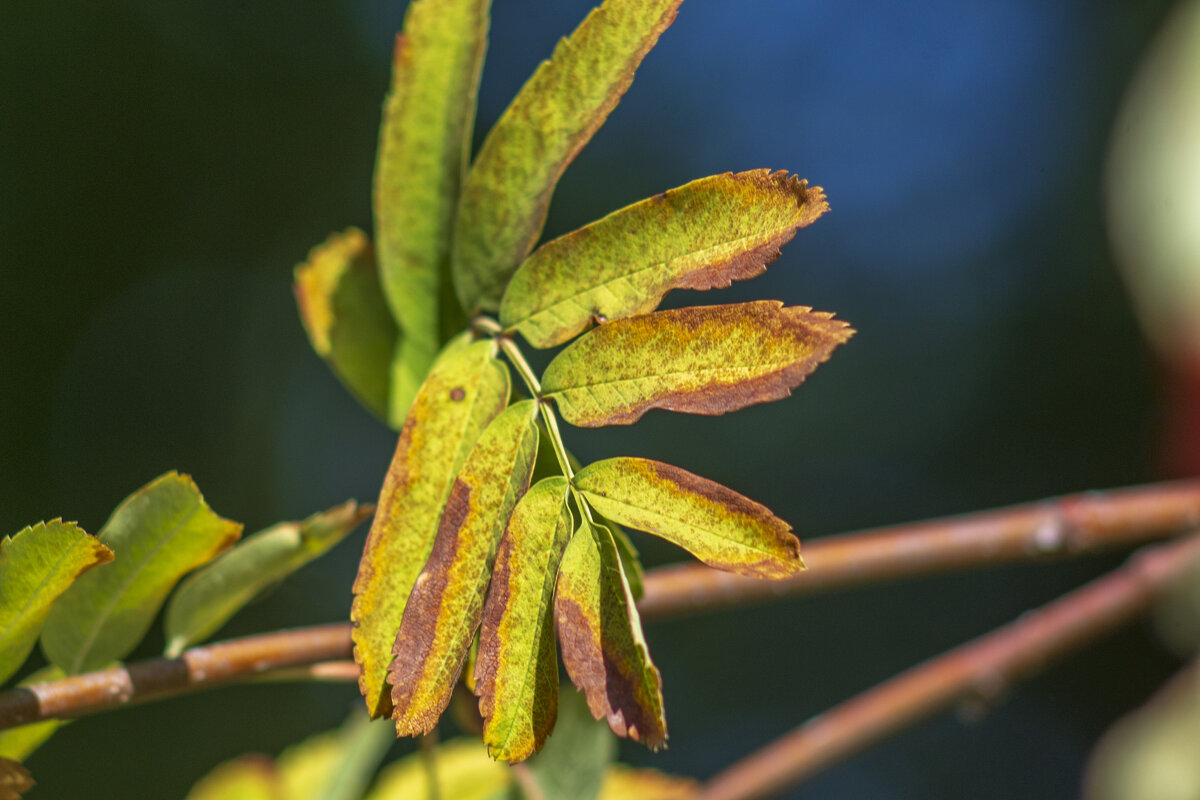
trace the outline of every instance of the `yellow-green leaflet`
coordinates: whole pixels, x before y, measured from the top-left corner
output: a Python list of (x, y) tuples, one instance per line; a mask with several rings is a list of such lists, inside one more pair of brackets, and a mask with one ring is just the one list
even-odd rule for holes
[(766, 507), (712, 481), (670, 465), (646, 459), (622, 457), (593, 462), (575, 475), (573, 484), (599, 512), (621, 524), (662, 537), (682, 547), (712, 567), (752, 577), (786, 578), (803, 568), (799, 544), (788, 523), (772, 514)]
[(497, 546), (514, 507), (528, 488), (538, 443), (535, 401), (529, 400), (514, 404), (493, 420), (480, 437), (454, 481), (430, 555), (412, 590), (393, 649), (394, 657), (389, 672), (397, 735), (409, 736), (431, 732), (447, 706), (479, 624)]
[(543, 395), (553, 398), (564, 419), (575, 425), (590, 427), (633, 423), (652, 408), (695, 414), (717, 415), (785, 397), (854, 333), (845, 322), (806, 307), (785, 307), (775, 300), (735, 304), (681, 308), (617, 320), (601, 325), (570, 344), (551, 361), (542, 378)]
[[(294, 291), (301, 317), (313, 348), (329, 365), (346, 387), (370, 410), (383, 420), (388, 421), (392, 389), (389, 375), (399, 332), (385, 302), (379, 280), (375, 254), (365, 234), (353, 227), (340, 234), (334, 233), (323, 243), (313, 248), (306, 261), (295, 269)], [(399, 427), (402, 417), (393, 426)]]
[(586, 694), (592, 716), (605, 719), (616, 735), (639, 741), (656, 751), (665, 745), (667, 735), (663, 704), (661, 675), (651, 660), (634, 600), (612, 536), (606, 528), (583, 522), (573, 535), (562, 558), (555, 597), (555, 613), (563, 661), (574, 685)]
[(507, 405), (510, 389), (509, 371), (496, 357), (496, 343), (486, 340), (468, 344), (461, 338), (450, 343), (439, 358), (414, 401), (403, 428), (379, 498), (354, 587), (352, 615), (355, 658), (361, 669), (360, 686), (372, 718), (391, 713), (391, 701), (387, 672), (409, 592), (428, 557), (455, 478), (482, 431)]
[(460, 738), (448, 741), (435, 748), (432, 753), (438, 793), (434, 794), (428, 784), (429, 773), (421, 753), (411, 754), (388, 765), (382, 771), (365, 800), (422, 800), (436, 796), (444, 800), (496, 800), (507, 797), (506, 791), (512, 783), (512, 771), (504, 765), (493, 761), (477, 738)]
[(220, 764), (197, 782), (187, 796), (185, 800), (281, 800), (283, 790), (281, 781), (272, 761), (268, 757), (257, 755), (246, 755)]
[(454, 284), (463, 308), (472, 313), (479, 309), (496, 310), (507, 279), (538, 240), (555, 186), (565, 168), (605, 120), (629, 86), (639, 64), (673, 20), (681, 0), (606, 0), (567, 38), (560, 42), (550, 59), (541, 64), (487, 136), (467, 176), (455, 221), (452, 260)]
[(113, 552), (73, 523), (65, 523), (58, 519), (28, 527), (0, 542), (0, 684), (18, 670), (31, 651), (52, 604), (81, 574), (93, 567), (113, 561)]
[(503, 295), (499, 319), (504, 328), (518, 330), (535, 348), (560, 345), (592, 326), (595, 319), (611, 320), (654, 311), (669, 290), (726, 288), (735, 280), (745, 280), (761, 274), (800, 227), (810, 224), (829, 208), (821, 189), (784, 172), (762, 169), (734, 174), (728, 173), (700, 179), (612, 213), (598, 221), (542, 245), (519, 266)]
[(601, 790), (596, 800), (693, 800), (700, 795), (700, 784), (692, 778), (671, 775), (652, 769), (636, 769), (620, 764), (613, 764), (605, 775)]
[(543, 479), (533, 486), (516, 505), (500, 544), (482, 619), (478, 657), (475, 668), (475, 692), (480, 698), (480, 712), (484, 719), (483, 739), (493, 758), (510, 762), (522, 761), (539, 749), (554, 726), (558, 700), (558, 676), (553, 614), (553, 594), (559, 563), (571, 529), (571, 513), (566, 504), (568, 484), (562, 476)]
[(166, 656), (175, 658), (187, 647), (211, 636), (233, 615), (267, 588), (327, 551), (373, 513), (374, 506), (349, 502), (311, 516), (301, 522), (284, 522), (245, 538), (241, 543), (183, 581), (168, 604), (165, 620)]
[(313, 736), (288, 748), (280, 755), (275, 764), (282, 788), (282, 800), (360, 800), (394, 740), (389, 723), (371, 720), (357, 708), (340, 728)]
[[(61, 725), (67, 724), (70, 720), (49, 719), (39, 722), (18, 727), (0, 730), (0, 757), (22, 762), (35, 751), (56, 732)], [(29, 687), (41, 683), (53, 681), (66, 677), (63, 671), (53, 666), (47, 666), (29, 675), (18, 684), (21, 687)]]
[(49, 660), (69, 674), (95, 669), (126, 656), (141, 640), (171, 589), (184, 574), (212, 559), (239, 539), (242, 525), (219, 517), (209, 508), (191, 478), (170, 471), (134, 493), (119, 506), (99, 534), (100, 541), (112, 550), (116, 558), (110, 566), (83, 574), (55, 603), (46, 619), (41, 638), (42, 649)]
[(490, 0), (413, 0), (407, 8), (403, 29), (395, 44), (392, 82), (385, 106), (375, 171), (374, 198), (376, 234), (383, 287), (392, 312), (416, 352), (426, 353), (430, 357), (422, 367), (428, 367), (441, 336), (438, 315), (442, 282), (448, 280), (448, 245), (460, 188), (471, 143), (478, 83), (486, 46)]

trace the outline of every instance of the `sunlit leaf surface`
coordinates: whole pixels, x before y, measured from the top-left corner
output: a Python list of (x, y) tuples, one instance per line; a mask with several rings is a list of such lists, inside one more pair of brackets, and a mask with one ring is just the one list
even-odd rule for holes
[(398, 331), (385, 302), (379, 280), (374, 251), (366, 236), (359, 230), (352, 228), (340, 234), (335, 233), (311, 251), (306, 262), (296, 267), (294, 290), (301, 317), (313, 347), (350, 391), (369, 409), (383, 420), (388, 421), (391, 401), (390, 374)]
[(780, 248), (792, 239), (797, 228), (810, 224), (829, 208), (822, 190), (785, 173), (763, 169), (734, 174), (727, 173), (697, 180), (613, 213), (592, 224), (544, 244), (521, 264), (504, 293), (499, 322), (506, 328), (515, 328), (536, 348), (559, 345), (592, 326), (595, 319), (611, 320), (654, 311), (668, 290), (725, 288), (733, 281), (755, 277), (780, 255)]
[(0, 684), (17, 671), (30, 653), (53, 602), (86, 570), (113, 561), (112, 551), (73, 523), (54, 520), (28, 527), (14, 535), (0, 540)]
[(454, 482), (428, 560), (413, 587), (393, 649), (395, 657), (389, 671), (397, 735), (414, 735), (432, 731), (447, 706), (479, 624), (496, 550), (514, 506), (528, 488), (538, 444), (535, 402), (523, 401), (508, 408), (491, 422), (479, 439)]
[(555, 723), (558, 699), (558, 676), (553, 614), (553, 593), (561, 555), (571, 532), (571, 514), (565, 502), (568, 488), (565, 477), (552, 477), (536, 483), (517, 504), (500, 544), (482, 620), (478, 658), (475, 669), (476, 693), (480, 698), (480, 711), (484, 719), (483, 738), (493, 758), (511, 762), (522, 761), (539, 749)]
[(371, 514), (375, 508), (350, 502), (311, 516), (301, 522), (284, 522), (248, 537), (212, 563), (185, 579), (168, 604), (165, 621), (166, 655), (176, 657), (187, 647), (212, 635), (239, 610), (265, 590), (330, 549)]
[(240, 537), (242, 525), (219, 517), (208, 506), (190, 477), (172, 472), (158, 478), (123, 501), (99, 534), (99, 540), (115, 553), (113, 564), (84, 574), (54, 603), (41, 634), (42, 648), (48, 659), (69, 674), (95, 669), (126, 656), (142, 639), (171, 589), (183, 575), (217, 556)]
[(785, 397), (854, 332), (845, 322), (806, 307), (785, 307), (775, 300), (746, 303), (683, 308), (607, 322), (573, 342), (551, 361), (544, 374), (542, 384), (545, 395), (553, 398), (564, 419), (573, 424), (586, 427), (633, 423), (652, 408), (706, 415), (717, 415)]
[(550, 59), (541, 64), (487, 136), (464, 184), (454, 231), (452, 261), (455, 286), (462, 306), (469, 311), (497, 309), (506, 281), (540, 236), (554, 187), (565, 168), (598, 129), (630, 85), (639, 64), (673, 20), (681, 0), (606, 0), (566, 39), (560, 42)]
[(765, 507), (721, 485), (671, 465), (641, 458), (613, 458), (590, 464), (574, 476), (575, 486), (597, 510), (617, 522), (661, 537), (685, 549), (710, 566), (753, 577), (786, 578), (803, 568), (799, 543), (788, 524)]
[(606, 719), (614, 734), (640, 741), (656, 751), (667, 742), (660, 673), (651, 660), (636, 607), (611, 534), (606, 528), (583, 522), (572, 536), (562, 559), (555, 598), (556, 623), (564, 664), (573, 683), (585, 693), (593, 717)]
[(415, 363), (420, 352), (427, 355), (421, 370), (428, 366), (437, 350), (441, 331), (438, 316), (443, 281), (448, 280), (448, 251), (452, 222), (471, 142), (478, 84), (486, 47), (490, 0), (416, 0), (408, 5), (402, 32), (396, 39), (391, 87), (385, 106), (375, 173), (374, 208), (381, 274), (387, 301), (409, 342)]
[(458, 339), (447, 346), (417, 396), (404, 425), (383, 486), (354, 587), (355, 596), (352, 610), (354, 653), (361, 670), (360, 685), (372, 718), (392, 712), (387, 671), (409, 593), (428, 557), (455, 478), (482, 431), (506, 406), (510, 389), (508, 369), (495, 358), (497, 348), (491, 340), (465, 344)]

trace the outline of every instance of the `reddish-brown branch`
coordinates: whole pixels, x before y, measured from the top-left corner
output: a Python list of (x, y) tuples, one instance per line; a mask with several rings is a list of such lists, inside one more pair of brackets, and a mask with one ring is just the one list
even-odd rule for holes
[[(970, 567), (1038, 558), (1073, 555), (1136, 544), (1176, 534), (1200, 523), (1200, 482), (1193, 481), (1077, 495), (1003, 509), (816, 539), (803, 550), (809, 569), (785, 581), (765, 581), (743, 578), (694, 564), (655, 569), (646, 574), (645, 595), (638, 605), (645, 620), (729, 607), (810, 591), (817, 591)], [(337, 624), (247, 637), (189, 650), (177, 659), (160, 658), (0, 693), (0, 730), (46, 718), (78, 716), (154, 698), (189, 692), (221, 683), (254, 678), (344, 679), (350, 668), (346, 665), (309, 669), (313, 664), (350, 658), (349, 625)]]
[(1035, 673), (1052, 660), (1112, 630), (1145, 610), (1166, 584), (1200, 559), (1200, 535), (1135, 555), (1127, 565), (991, 633), (922, 664), (817, 717), (716, 775), (704, 787), (701, 800), (755, 800), (776, 794), (899, 729), (964, 699), (992, 701), (1013, 682)]
[(1069, 556), (1135, 545), (1181, 533), (1200, 525), (1200, 481), (1187, 481), (1099, 492), (1089, 492), (1005, 508), (816, 539), (805, 543), (803, 554), (808, 569), (785, 581), (768, 581), (742, 577), (691, 563), (659, 569), (648, 574), (639, 608), (644, 618), (660, 618), (752, 603), (792, 595), (1009, 562)]
[(351, 656), (351, 643), (348, 626), (343, 623), (275, 632), (216, 643), (191, 649), (174, 659), (158, 658), (123, 665), (0, 693), (0, 729), (46, 719), (75, 717), (167, 696), (180, 694), (235, 681), (261, 677), (276, 669), (286, 669)]

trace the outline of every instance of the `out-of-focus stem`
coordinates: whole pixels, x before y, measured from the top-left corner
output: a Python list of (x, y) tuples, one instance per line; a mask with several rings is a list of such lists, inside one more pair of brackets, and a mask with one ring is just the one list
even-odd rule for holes
[(1014, 682), (1039, 671), (1051, 661), (1112, 630), (1144, 611), (1163, 588), (1200, 559), (1200, 536), (1193, 536), (1134, 555), (1127, 565), (995, 631), (926, 662), (818, 716), (717, 774), (703, 787), (700, 800), (755, 800), (771, 797), (894, 732), (964, 699), (994, 699)]

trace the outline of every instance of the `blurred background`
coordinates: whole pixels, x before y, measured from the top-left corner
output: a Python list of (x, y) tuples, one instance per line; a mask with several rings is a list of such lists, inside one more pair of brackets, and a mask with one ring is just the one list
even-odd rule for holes
[[(826, 188), (833, 211), (798, 236), (764, 276), (719, 294), (671, 296), (671, 305), (772, 298), (834, 311), (860, 331), (789, 400), (715, 419), (653, 413), (633, 428), (566, 434), (582, 459), (635, 454), (675, 463), (753, 496), (793, 523), (801, 538), (1169, 477), (1192, 469), (1198, 454), (1176, 445), (1189, 427), (1188, 356), (1149, 344), (1121, 278), (1105, 218), (1105, 161), (1124, 92), (1173, 4), (1100, 0), (890, 3), (882, 0), (689, 2), (644, 63), (630, 92), (560, 183), (545, 233), (556, 236), (636, 200), (708, 174), (762, 167), (788, 169)], [(396, 438), (353, 400), (308, 346), (291, 298), (291, 268), (333, 229), (370, 226), (370, 180), (391, 44), (404, 12), (401, 0), (47, 3), (5, 0), (0, 26), (0, 534), (60, 515), (96, 532), (124, 496), (170, 468), (192, 474), (214, 509), (255, 529), (377, 492)], [(648, 625), (647, 636), (663, 676), (672, 747), (658, 756), (623, 745), (624, 759), (702, 778), (853, 693), (1053, 598), (1121, 561), (1118, 557), (1017, 567), (791, 600), (766, 607)], [(943, 714), (826, 773), (788, 795), (797, 798), (1060, 798), (1076, 794), (1087, 753), (1104, 730), (1179, 666), (1144, 625), (1135, 625), (1023, 686), (977, 725)], [(68, 725), (29, 761), (41, 797), (176, 798), (217, 762), (246, 751), (270, 752), (341, 721), (358, 696), (350, 686), (250, 686), (107, 714)], [(532, 70), (592, 7), (589, 0), (495, 0), (476, 143)], [(220, 637), (345, 618), (365, 528), (228, 625)], [(647, 566), (683, 559), (680, 550), (638, 536)], [(137, 656), (155, 655), (163, 646), (157, 625)]]

